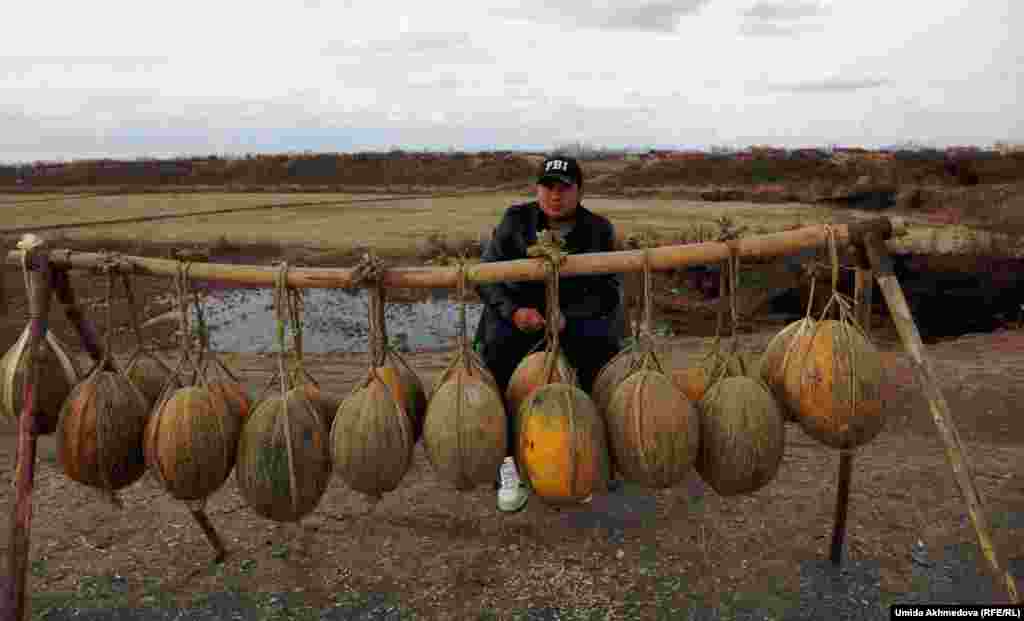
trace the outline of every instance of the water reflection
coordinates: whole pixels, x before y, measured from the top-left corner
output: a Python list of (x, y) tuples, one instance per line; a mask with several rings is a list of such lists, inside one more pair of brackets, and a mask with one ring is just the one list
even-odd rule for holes
[[(272, 289), (216, 289), (209, 291), (203, 309), (210, 331), (211, 344), (215, 350), (250, 353), (267, 353), (277, 351), (276, 336), (277, 319), (274, 310)], [(308, 353), (363, 352), (368, 351), (367, 290), (352, 292), (339, 289), (310, 289), (304, 291), (303, 348)], [(449, 298), (449, 290), (440, 289), (432, 292), (428, 300), (414, 303), (388, 302), (385, 313), (388, 336), (410, 351), (437, 351), (454, 346), (457, 335), (458, 303)], [(467, 304), (467, 330), (471, 338), (482, 311), (481, 304)], [(289, 329), (287, 346), (291, 348), (291, 333)]]

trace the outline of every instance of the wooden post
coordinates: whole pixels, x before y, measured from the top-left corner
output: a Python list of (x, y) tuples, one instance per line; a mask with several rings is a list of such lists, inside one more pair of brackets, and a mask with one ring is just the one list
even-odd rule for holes
[(869, 259), (878, 283), (916, 376), (929, 403), (929, 408), (939, 434), (946, 447), (946, 455), (956, 482), (963, 497), (981, 549), (992, 571), (997, 588), (1004, 585), (1011, 603), (1021, 603), (1014, 577), (1001, 566), (990, 532), (989, 524), (970, 470), (970, 466), (963, 447), (949, 407), (939, 387), (939, 381), (930, 361), (925, 355), (924, 346), (901, 287), (894, 273), (893, 264), (883, 241), (868, 233), (864, 239)]
[(45, 246), (25, 248), (25, 266), (30, 328), (25, 359), (25, 381), (23, 389), (23, 404), (18, 423), (16, 464), (15, 499), (11, 513), (7, 576), (3, 578), (3, 591), (0, 603), (0, 621), (22, 621), (27, 618), (26, 596), (31, 536), (32, 505), (37, 443), (34, 420), (39, 373), (36, 357), (47, 331), (51, 296), (49, 259)]
[[(844, 544), (853, 466), (853, 453), (841, 450), (838, 475), (836, 504), (834, 518), (834, 526), (831, 547), (831, 562), (837, 566), (841, 565)], [(855, 317), (866, 335), (870, 335), (870, 326), (872, 302), (872, 289), (871, 272), (867, 258), (863, 248), (858, 248), (854, 295)]]
[(214, 562), (219, 563), (225, 559), (227, 554), (221, 538), (209, 519), (203, 507), (195, 507), (190, 505), (188, 508), (192, 516), (203, 532), (208, 542), (215, 552)]
[(67, 269), (55, 269), (53, 273), (52, 282), (57, 299), (62, 304), (66, 318), (75, 327), (83, 346), (94, 362), (102, 359), (103, 352), (95, 331), (91, 324), (86, 318), (77, 302), (74, 291), (70, 283), (70, 277)]

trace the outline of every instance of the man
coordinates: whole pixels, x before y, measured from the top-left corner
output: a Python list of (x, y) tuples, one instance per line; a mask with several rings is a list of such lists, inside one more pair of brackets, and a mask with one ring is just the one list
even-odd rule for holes
[[(565, 250), (568, 254), (615, 251), (615, 230), (607, 219), (588, 210), (582, 206), (583, 176), (577, 160), (567, 157), (555, 156), (544, 160), (537, 178), (537, 201), (514, 205), (507, 210), (482, 256), (483, 263), (527, 258), (527, 248), (535, 243), (541, 230), (555, 230), (565, 242)], [(563, 352), (578, 374), (581, 389), (590, 393), (596, 374), (621, 348), (624, 334), (624, 322), (620, 277), (616, 275), (582, 275), (559, 278), (560, 301), (559, 340)], [(516, 367), (525, 355), (544, 338), (547, 312), (544, 281), (481, 284), (477, 288), (485, 307), (477, 327), (476, 340), (481, 346), (480, 352), (503, 394)], [(521, 481), (514, 459), (516, 442), (514, 412), (508, 412), (508, 454), (499, 471), (498, 509), (507, 512), (518, 511), (525, 506), (530, 492)]]

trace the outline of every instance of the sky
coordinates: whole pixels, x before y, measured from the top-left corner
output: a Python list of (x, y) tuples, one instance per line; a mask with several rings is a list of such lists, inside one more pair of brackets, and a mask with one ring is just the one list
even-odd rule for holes
[(324, 0), (129, 2), (125, 0), (38, 0), (8, 4), (0, 44), (0, 162), (317, 151), (551, 149), (575, 143), (608, 148), (739, 148), (760, 143), (786, 147), (840, 145), (870, 148), (912, 142), (936, 147), (1024, 141), (1023, 38), (1010, 35), (1024, 28), (1024, 3), (1020, 0), (493, 0), (462, 1)]

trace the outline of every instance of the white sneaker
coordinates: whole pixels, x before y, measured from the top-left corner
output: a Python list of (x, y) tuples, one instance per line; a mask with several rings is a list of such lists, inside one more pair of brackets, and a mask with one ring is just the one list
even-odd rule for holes
[(506, 457), (499, 470), (500, 486), (497, 495), (497, 506), (500, 511), (507, 512), (515, 512), (521, 510), (527, 503), (529, 496), (529, 491), (524, 483), (520, 479), (514, 459), (510, 457)]

